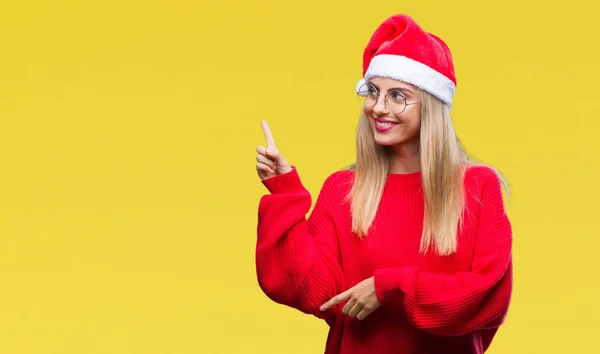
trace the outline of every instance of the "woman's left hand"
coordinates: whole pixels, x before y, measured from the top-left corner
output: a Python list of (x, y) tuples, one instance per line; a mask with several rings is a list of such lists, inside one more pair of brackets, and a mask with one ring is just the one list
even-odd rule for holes
[(351, 317), (355, 317), (360, 320), (364, 319), (371, 313), (379, 307), (380, 305), (376, 295), (374, 283), (374, 277), (370, 277), (344, 292), (337, 295), (328, 301), (320, 307), (321, 312), (346, 300), (347, 302), (341, 312), (348, 315)]

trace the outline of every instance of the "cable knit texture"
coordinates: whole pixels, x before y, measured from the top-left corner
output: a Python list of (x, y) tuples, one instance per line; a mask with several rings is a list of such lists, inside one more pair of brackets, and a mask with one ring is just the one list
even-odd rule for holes
[[(256, 252), (256, 268), (259, 285), (266, 295), (274, 301), (325, 320), (330, 326), (324, 353), (433, 354), (478, 354), (486, 351), (508, 311), (512, 289), (512, 237), (511, 226), (504, 207), (499, 180), (489, 167), (476, 166), (465, 172), (465, 198), (464, 224), (458, 235), (458, 252), (449, 256), (437, 256), (434, 250), (423, 255), (419, 250), (423, 219), (423, 197), (420, 173), (404, 174), (389, 174), (378, 212), (368, 235), (362, 239), (351, 231), (350, 203), (344, 200), (352, 185), (354, 173), (348, 170), (335, 172), (327, 178), (319, 194), (313, 210), (307, 219), (312, 202), (311, 196), (302, 184), (296, 167), (292, 171), (263, 181), (269, 192), (260, 199), (258, 214), (258, 234)], [(375, 281), (376, 295), (382, 305), (362, 321), (340, 313), (344, 303), (324, 312), (318, 309), (323, 303), (372, 275)]]

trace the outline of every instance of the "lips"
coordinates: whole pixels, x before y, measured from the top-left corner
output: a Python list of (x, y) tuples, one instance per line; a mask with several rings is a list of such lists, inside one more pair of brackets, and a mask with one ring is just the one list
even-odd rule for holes
[(398, 122), (379, 118), (374, 118), (375, 124), (374, 124), (376, 129), (381, 132), (387, 131), (399, 124)]

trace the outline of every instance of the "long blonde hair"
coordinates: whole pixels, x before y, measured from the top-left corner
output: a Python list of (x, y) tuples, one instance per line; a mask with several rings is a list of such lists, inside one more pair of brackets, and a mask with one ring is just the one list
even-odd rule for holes
[[(419, 157), (420, 161), (424, 202), (424, 217), (420, 251), (425, 254), (433, 245), (439, 255), (448, 255), (456, 252), (458, 231), (462, 227), (464, 204), (464, 174), (467, 167), (478, 164), (470, 160), (457, 138), (452, 121), (449, 107), (427, 92), (417, 89), (421, 104), (420, 112), (421, 116)], [(358, 124), (356, 140), (357, 158), (355, 164), (350, 166), (355, 172), (355, 179), (349, 197), (351, 202), (352, 222), (352, 230), (360, 237), (366, 236), (376, 214), (383, 192), (391, 162), (391, 155), (388, 148), (378, 145), (374, 139), (372, 129), (363, 111)], [(500, 174), (494, 169), (507, 190), (507, 186)]]

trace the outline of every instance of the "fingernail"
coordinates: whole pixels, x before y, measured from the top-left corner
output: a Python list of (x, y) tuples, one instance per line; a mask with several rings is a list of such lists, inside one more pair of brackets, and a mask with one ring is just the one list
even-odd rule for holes
[(272, 154), (272, 151), (268, 149), (266, 149), (266, 153), (268, 154)]

